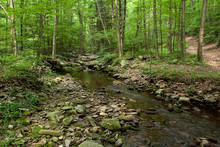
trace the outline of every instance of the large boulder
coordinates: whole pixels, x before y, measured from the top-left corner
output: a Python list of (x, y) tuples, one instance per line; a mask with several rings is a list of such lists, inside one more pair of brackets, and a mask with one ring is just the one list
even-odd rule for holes
[(119, 120), (112, 118), (114, 119), (103, 119), (101, 123), (101, 126), (107, 129), (112, 130), (119, 130), (121, 127)]

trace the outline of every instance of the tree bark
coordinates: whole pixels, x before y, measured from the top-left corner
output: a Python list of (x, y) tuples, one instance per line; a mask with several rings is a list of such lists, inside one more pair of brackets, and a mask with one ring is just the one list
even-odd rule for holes
[(202, 49), (203, 41), (204, 32), (205, 24), (206, 14), (207, 4), (207, 0), (203, 0), (202, 16), (202, 17), (200, 29), (199, 38), (198, 44), (197, 57), (199, 62), (202, 62), (203, 60), (203, 53)]
[(157, 12), (156, 11), (157, 7), (156, 9), (157, 3), (156, 5), (157, 1), (156, 0), (152, 1), (154, 2), (153, 5), (153, 9), (154, 23), (154, 39), (155, 51), (155, 55), (158, 59), (159, 56), (158, 49), (158, 39), (157, 24)]
[[(11, 25), (11, 30), (12, 40), (12, 44), (14, 52), (14, 56), (17, 56), (17, 46), (16, 33), (15, 22), (13, 13), (10, 17), (8, 14), (8, 13), (2, 5), (0, 5), (0, 8), (3, 9), (4, 12), (7, 17), (9, 17)], [(15, 1), (11, 0), (10, 1), (9, 5), (11, 9), (14, 9), (14, 2)]]
[(145, 0), (143, 0), (143, 18), (144, 32), (144, 46), (146, 50), (147, 48), (147, 40), (146, 27), (146, 7)]
[(185, 0), (182, 0), (182, 25), (181, 40), (181, 44), (182, 58), (185, 58), (186, 54), (185, 43)]
[(160, 0), (160, 44), (161, 50), (161, 54), (163, 54), (163, 36), (162, 23), (162, 0)]
[[(20, 43), (21, 41), (21, 46), (20, 50), (23, 50), (24, 48), (24, 44), (23, 39), (24, 41), (23, 36), (23, 25), (24, 15), (22, 11), (20, 21), (20, 35), (21, 39)], [(20, 8), (23, 9), (24, 5), (24, 0), (21, 0)]]
[(119, 21), (118, 10), (118, 2), (119, 1), (115, 0), (115, 13), (116, 27), (117, 38), (118, 44), (119, 56), (121, 59), (122, 55), (121, 42), (120, 27)]
[(168, 42), (168, 49), (171, 54), (172, 50), (172, 0), (169, 0), (169, 21), (168, 25), (169, 23), (169, 27)]
[[(16, 35), (15, 20), (14, 15), (13, 13), (10, 17), (11, 27), (12, 41), (13, 42), (14, 56), (17, 56), (17, 44)], [(12, 0), (10, 0), (10, 8), (13, 9), (14, 9), (14, 1)]]
[(54, 21), (53, 36), (52, 51), (52, 59), (55, 59), (56, 45), (56, 35), (57, 29), (58, 15), (57, 17), (58, 10), (57, 5), (57, 1), (55, 0), (55, 3), (56, 7), (55, 5), (56, 9), (55, 7)]
[(78, 0), (78, 14), (80, 26), (80, 41), (79, 39), (80, 45), (80, 51), (84, 53), (85, 50), (84, 45), (84, 39), (85, 41), (84, 36), (84, 27), (82, 15), (80, 7), (81, 7), (80, 2), (80, 0)]

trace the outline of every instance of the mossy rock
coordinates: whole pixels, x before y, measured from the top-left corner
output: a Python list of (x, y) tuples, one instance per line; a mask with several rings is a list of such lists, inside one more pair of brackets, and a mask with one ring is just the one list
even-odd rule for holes
[(119, 120), (115, 119), (103, 119), (101, 123), (101, 126), (107, 129), (112, 130), (117, 130), (121, 129), (121, 126)]
[(47, 135), (56, 136), (60, 136), (61, 134), (62, 133), (58, 130), (53, 130), (41, 129), (39, 132), (40, 135)]
[(75, 105), (80, 104), (84, 104), (86, 101), (82, 99), (74, 99), (76, 100), (72, 100), (72, 103)]
[(93, 141), (85, 141), (78, 146), (80, 147), (104, 147), (104, 146), (100, 144)]
[(39, 133), (42, 128), (41, 126), (37, 125), (35, 126), (33, 126), (32, 129), (32, 133), (29, 135), (32, 136), (33, 138), (37, 138), (41, 136), (40, 135)]
[(70, 110), (67, 110), (65, 113), (72, 115), (77, 115), (77, 111), (74, 109)]
[(73, 119), (73, 117), (71, 116), (64, 118), (62, 122), (62, 125), (66, 126), (70, 125)]

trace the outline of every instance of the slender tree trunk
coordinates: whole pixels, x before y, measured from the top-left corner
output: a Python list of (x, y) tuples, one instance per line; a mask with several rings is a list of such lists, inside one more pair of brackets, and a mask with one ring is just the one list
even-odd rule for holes
[(58, 10), (57, 5), (57, 1), (55, 0), (55, 5), (56, 5), (54, 17), (54, 21), (53, 36), (52, 51), (52, 59), (55, 59), (56, 45), (56, 35), (57, 29), (58, 15), (57, 17)]
[(118, 44), (119, 56), (121, 59), (122, 55), (121, 42), (120, 27), (119, 19), (118, 12), (118, 2), (119, 1), (115, 0), (115, 13), (116, 27), (117, 36)]
[[(17, 51), (18, 51), (17, 47), (16, 32), (15, 23), (14, 14), (11, 14), (10, 19), (11, 27), (12, 41), (14, 53), (14, 56), (17, 56)], [(10, 4), (9, 4), (11, 9), (14, 9), (14, 1), (12, 0), (10, 0)]]
[[(20, 32), (21, 42), (21, 46), (20, 50), (23, 50), (24, 48), (24, 44), (23, 39), (24, 41), (23, 36), (23, 24), (24, 16), (23, 12), (22, 12), (20, 20)], [(23, 9), (24, 5), (24, 0), (21, 0), (20, 8)]]
[(162, 23), (162, 0), (160, 0), (160, 38), (161, 36), (160, 41), (161, 41), (160, 44), (161, 50), (161, 54), (163, 54), (163, 36)]
[(176, 20), (177, 14), (177, 9), (176, 2), (174, 2), (175, 15), (174, 22), (173, 36), (173, 48), (172, 46), (173, 51), (174, 51), (176, 47), (175, 44), (177, 39), (176, 32), (176, 28), (177, 18)]
[(153, 5), (153, 9), (154, 23), (154, 37), (155, 51), (155, 56), (158, 57), (159, 57), (158, 48), (158, 39), (157, 24), (157, 12), (156, 11), (157, 7), (156, 9), (157, 3), (156, 5), (157, 1), (156, 0), (152, 1), (154, 2)]
[(169, 23), (169, 27), (168, 42), (168, 49), (171, 54), (172, 50), (172, 0), (169, 0), (169, 21), (168, 25)]
[(181, 40), (181, 46), (182, 56), (184, 59), (186, 55), (185, 42), (185, 0), (182, 0), (182, 25)]
[(206, 14), (207, 4), (207, 0), (203, 0), (202, 16), (202, 18), (201, 23), (199, 36), (198, 47), (197, 53), (198, 61), (201, 62), (203, 61), (203, 53), (202, 49), (203, 41), (204, 32), (205, 24)]
[(137, 20), (136, 31), (135, 38), (137, 38), (139, 32), (141, 20), (140, 22), (140, 7), (139, 0), (138, 0), (137, 9)]
[(84, 27), (82, 15), (80, 7), (81, 7), (80, 2), (80, 0), (78, 0), (78, 12), (80, 27), (80, 41), (79, 39), (80, 43), (80, 51), (84, 53), (85, 50), (84, 45)]
[[(98, 12), (101, 22), (102, 26), (104, 30), (105, 35), (109, 45), (111, 44), (108, 38), (107, 31), (106, 33), (106, 28), (103, 20), (102, 17), (99, 5), (97, 0), (96, 0)], [(81, 0), (77, 0), (79, 1)]]
[(147, 40), (146, 27), (146, 7), (145, 0), (143, 0), (143, 18), (144, 32), (144, 46), (146, 50), (147, 48)]
[[(151, 9), (150, 8), (148, 9), (148, 43), (147, 43), (147, 49), (149, 49), (150, 50), (151, 47)], [(151, 3), (151, 1), (148, 2)], [(150, 6), (149, 7), (150, 7)]]
[(121, 31), (122, 29), (121, 34), (121, 45), (122, 55), (123, 53), (124, 47), (125, 33), (126, 19), (127, 6), (126, 8), (127, 4), (126, 0), (124, 0), (123, 3), (123, 13), (122, 22), (122, 26)]

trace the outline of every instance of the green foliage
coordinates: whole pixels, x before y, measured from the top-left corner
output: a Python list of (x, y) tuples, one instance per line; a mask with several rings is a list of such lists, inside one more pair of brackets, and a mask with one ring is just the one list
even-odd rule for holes
[(26, 91), (20, 93), (14, 92), (17, 90), (13, 89), (10, 89), (9, 91), (10, 96), (14, 96), (16, 98), (10, 101), (12, 102), (5, 102), (1, 103), (0, 107), (0, 111), (1, 121), (5, 124), (9, 123), (8, 122), (8, 121), (20, 118), (23, 116), (23, 109), (33, 109), (33, 107), (39, 104), (38, 96), (37, 94)]
[[(143, 66), (141, 67), (144, 74), (148, 74), (152, 77), (159, 77), (168, 80), (174, 81), (191, 82), (195, 80), (203, 79), (213, 79), (219, 81), (220, 81), (220, 73), (208, 73), (192, 71), (188, 71), (183, 69), (179, 69), (174, 67), (170, 67), (166, 65), (162, 66), (157, 66), (152, 65), (150, 69), (150, 65), (148, 66)], [(193, 92), (193, 89), (191, 89), (187, 91)]]
[(188, 87), (187, 89), (187, 93), (191, 95), (196, 95), (197, 93), (197, 91), (192, 87)]
[(0, 65), (2, 68), (1, 74), (0, 72), (0, 77), (6, 78), (17, 77), (22, 76), (20, 75), (25, 75), (30, 74), (29, 72), (31, 68), (32, 68), (36, 65), (36, 61), (37, 61), (34, 55), (32, 54), (35, 54), (31, 51), (23, 51), (25, 52), (21, 52), (21, 55), (17, 57), (10, 55), (0, 55)]

